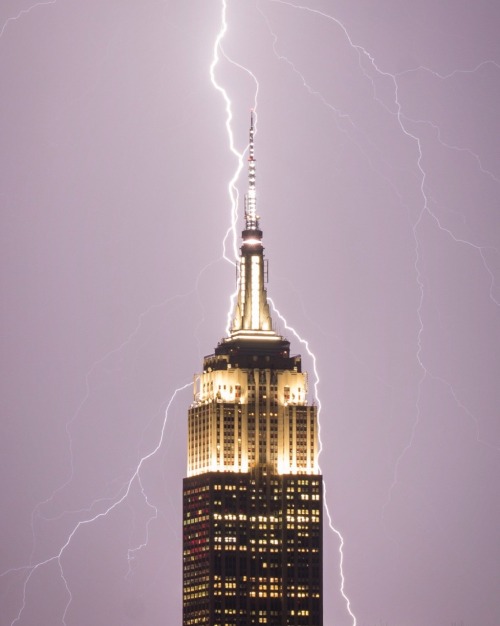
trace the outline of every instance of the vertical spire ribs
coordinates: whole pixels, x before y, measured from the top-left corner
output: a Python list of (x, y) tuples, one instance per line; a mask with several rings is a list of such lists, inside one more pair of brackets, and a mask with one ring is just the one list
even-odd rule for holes
[(248, 190), (245, 196), (245, 224), (247, 230), (257, 230), (259, 226), (258, 223), (258, 217), (256, 213), (256, 162), (254, 154), (254, 133), (255, 129), (254, 122), (254, 112), (252, 109), (251, 114), (249, 137), (249, 141), (248, 174)]

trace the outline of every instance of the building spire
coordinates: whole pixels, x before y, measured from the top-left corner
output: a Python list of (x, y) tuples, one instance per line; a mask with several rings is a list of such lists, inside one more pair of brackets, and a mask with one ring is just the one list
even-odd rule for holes
[(256, 339), (256, 337), (277, 340), (281, 338), (273, 331), (271, 318), (265, 285), (265, 279), (267, 275), (267, 263), (264, 257), (262, 242), (262, 232), (259, 227), (259, 221), (256, 211), (256, 162), (254, 154), (255, 115), (253, 109), (251, 113), (248, 154), (248, 190), (245, 196), (245, 228), (242, 234), (241, 256), (238, 266), (238, 294), (230, 336), (231, 339), (240, 338)]
[(258, 217), (256, 213), (256, 161), (254, 155), (254, 133), (255, 129), (254, 122), (255, 118), (253, 109), (251, 112), (249, 139), (248, 176), (248, 190), (245, 196), (245, 214), (246, 230), (257, 230), (259, 226), (258, 223)]

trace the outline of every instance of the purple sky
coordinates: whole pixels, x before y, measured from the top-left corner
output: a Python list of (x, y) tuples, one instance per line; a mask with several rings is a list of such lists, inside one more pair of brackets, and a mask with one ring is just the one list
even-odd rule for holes
[[(223, 52), (259, 79), (256, 139), (258, 206), (270, 270), (269, 296), (317, 356), (323, 447), (321, 461), (333, 523), (344, 537), (345, 590), (359, 626), (497, 626), (500, 622), (500, 491), (500, 199), (500, 5), (497, 1), (307, 0), (307, 11), (285, 2), (229, 0)], [(221, 20), (222, 1), (74, 0), (35, 3), (24, 0), (3, 0), (0, 7), (2, 285), (1, 468), (0, 624), (89, 626), (181, 624), (181, 482), (186, 470), (186, 427), (190, 388), (178, 393), (170, 406), (160, 450), (144, 462), (124, 499), (140, 460), (159, 445), (166, 407), (176, 389), (188, 384), (223, 334), (236, 272), (223, 257), (223, 239), (232, 221), (228, 185), (238, 163), (229, 149), (224, 101), (210, 81), (209, 69)], [(236, 149), (245, 149), (256, 84), (249, 74), (222, 57), (215, 74), (232, 101)], [(325, 626), (353, 625), (340, 592), (338, 536), (325, 528)], [(274, 314), (277, 325), (304, 357), (313, 398), (313, 366), (305, 348)]]

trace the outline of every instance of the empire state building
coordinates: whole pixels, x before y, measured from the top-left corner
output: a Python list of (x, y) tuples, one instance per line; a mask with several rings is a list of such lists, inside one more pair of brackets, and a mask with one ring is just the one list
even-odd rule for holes
[(247, 626), (265, 624), (273, 626), (322, 626), (322, 480), (318, 466), (318, 434), (317, 407), (307, 399), (307, 374), (301, 370), (301, 357), (290, 355), (290, 342), (274, 330), (265, 289), (267, 269), (256, 207), (254, 140), (253, 114), (250, 128), (248, 188), (245, 198), (245, 220), (238, 271), (238, 293), (230, 334), (220, 341), (212, 354), (203, 358), (203, 371), (195, 376), (193, 402), (188, 412), (188, 458), (187, 477), (183, 482), (183, 626)]

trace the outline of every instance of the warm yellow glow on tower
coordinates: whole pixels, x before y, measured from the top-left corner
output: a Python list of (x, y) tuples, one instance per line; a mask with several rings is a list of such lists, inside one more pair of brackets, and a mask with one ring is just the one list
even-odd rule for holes
[(318, 435), (316, 406), (307, 404), (307, 374), (290, 370), (275, 371), (270, 369), (229, 367), (228, 369), (214, 370), (210, 368), (196, 376), (194, 383), (194, 401), (189, 411), (188, 432), (188, 476), (214, 471), (246, 472), (258, 465), (267, 467), (270, 472), (296, 474), (305, 473), (318, 474)]

